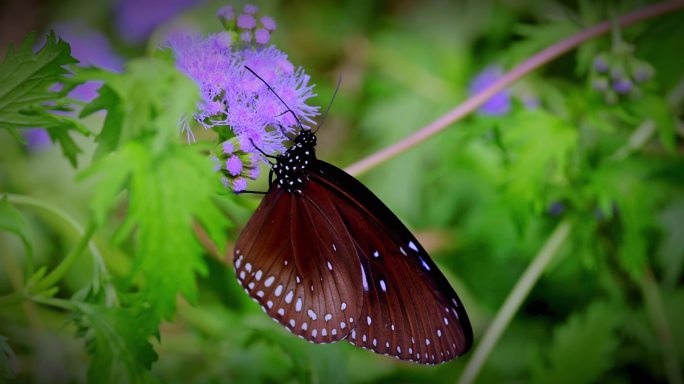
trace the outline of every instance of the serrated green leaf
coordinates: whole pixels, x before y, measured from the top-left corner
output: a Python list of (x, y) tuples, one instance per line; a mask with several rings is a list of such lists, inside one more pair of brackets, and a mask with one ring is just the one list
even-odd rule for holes
[[(55, 109), (54, 104), (62, 105), (65, 92), (49, 92), (49, 87), (64, 79), (68, 72), (66, 66), (78, 62), (71, 55), (69, 45), (56, 37), (54, 33), (48, 33), (44, 47), (34, 53), (33, 49), (35, 34), (31, 34), (24, 41), (17, 52), (10, 48), (0, 67), (0, 127), (8, 130), (18, 138), (17, 129), (36, 127), (45, 128), (54, 142), (60, 144), (65, 155), (75, 167), (76, 157), (80, 150), (70, 135), (72, 130), (88, 136), (89, 131), (77, 121), (69, 117), (51, 114), (47, 111)], [(48, 102), (54, 105), (49, 107)]]
[(615, 363), (614, 355), (618, 347), (618, 338), (615, 332), (620, 322), (620, 311), (610, 305), (600, 302), (591, 304), (584, 312), (573, 314), (566, 323), (556, 328), (549, 350), (545, 353), (547, 364), (533, 370), (533, 383), (590, 383), (599, 382), (602, 375), (612, 367)]
[(33, 254), (33, 249), (31, 237), (29, 231), (28, 224), (19, 210), (9, 203), (7, 196), (5, 196), (0, 199), (0, 230), (8, 231), (18, 236), (21, 240), (26, 250), (26, 277), (32, 276), (33, 272), (34, 261)]
[[(106, 89), (97, 103), (111, 111), (113, 104), (122, 103), (116, 122), (100, 134), (102, 148), (108, 148), (112, 152), (103, 154), (81, 177), (98, 177), (91, 206), (97, 223), (104, 223), (109, 213), (117, 204), (122, 191), (127, 190), (128, 208), (125, 219), (118, 228), (115, 240), (126, 238), (135, 231), (134, 276), (143, 277), (142, 295), (150, 307), (151, 314), (168, 319), (175, 311), (176, 296), (179, 292), (192, 301), (196, 299), (195, 273), (206, 273), (206, 266), (202, 258), (202, 249), (193, 229), (194, 220), (199, 221), (220, 249), (224, 249), (227, 222), (211, 199), (215, 177), (208, 157), (199, 153), (197, 149), (178, 140), (178, 122), (181, 117), (192, 113), (197, 99), (197, 87), (165, 61), (151, 60), (137, 60), (131, 64), (127, 73), (113, 77), (104, 85)], [(118, 135), (122, 145), (118, 145), (113, 138)]]
[(506, 128), (501, 131), (501, 138), (502, 144), (506, 149), (509, 160), (506, 172), (505, 188), (508, 196), (520, 217), (526, 216), (525, 211), (530, 208), (538, 212), (545, 208), (544, 191), (551, 185), (564, 186), (567, 181), (567, 165), (571, 152), (577, 147), (577, 134), (575, 128), (563, 120), (549, 113), (537, 110), (519, 112), (512, 116)]
[(106, 110), (107, 112), (101, 132), (97, 136), (95, 141), (99, 144), (94, 155), (94, 160), (117, 149), (120, 142), (124, 115), (123, 102), (118, 94), (106, 84), (98, 89), (98, 97), (88, 104), (81, 112), (81, 116), (86, 116), (100, 110)]
[(636, 106), (639, 110), (639, 114), (645, 118), (654, 120), (656, 125), (662, 145), (673, 154), (675, 150), (676, 132), (676, 121), (669, 108), (665, 99), (661, 96), (652, 95), (648, 95), (643, 97)]
[(15, 378), (15, 372), (12, 366), (12, 360), (16, 359), (14, 352), (8, 342), (8, 338), (0, 334), (0, 379), (5, 380), (10, 380)]
[(662, 199), (664, 191), (655, 179), (649, 178), (650, 166), (642, 162), (634, 160), (625, 160), (618, 163), (605, 164), (588, 175), (587, 191), (598, 204), (601, 214), (607, 218), (613, 217), (613, 212), (617, 210), (617, 217), (621, 224), (621, 234), (618, 252), (621, 266), (637, 280), (640, 280), (643, 269), (647, 261), (648, 250), (650, 243), (649, 233), (655, 226), (658, 202)]
[(140, 308), (134, 309), (114, 308), (72, 301), (77, 313), (75, 320), (78, 327), (77, 334), (85, 339), (87, 352), (91, 355), (91, 362), (88, 371), (88, 381), (99, 383), (148, 383), (156, 381), (149, 371), (152, 363), (157, 360), (157, 356), (149, 340), (150, 335), (156, 333), (157, 322)]

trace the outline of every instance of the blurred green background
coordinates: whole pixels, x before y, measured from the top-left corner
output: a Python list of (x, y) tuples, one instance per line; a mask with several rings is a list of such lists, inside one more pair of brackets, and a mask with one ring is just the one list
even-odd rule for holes
[[(562, 220), (573, 224), (569, 235), (486, 361), (476, 382), (681, 382), (684, 359), (684, 144), (684, 54), (684, 13), (662, 16), (590, 41), (523, 78), (503, 95), (504, 110), (480, 110), (439, 135), (358, 177), (410, 227), (443, 270), (467, 307), (475, 332), (475, 347), (529, 263)], [(645, 2), (561, 2), (513, 0), (507, 1), (450, 1), (252, 2), (279, 24), (272, 41), (311, 76), (318, 96), (311, 103), (327, 107), (339, 75), (343, 82), (319, 136), (318, 157), (342, 168), (413, 133), (469, 97), (474, 79), (489, 67), (506, 71), (543, 48), (604, 19), (643, 6)], [(206, 275), (197, 277), (197, 301), (179, 297), (174, 318), (161, 324), (158, 337), (151, 339), (158, 356), (150, 371), (162, 383), (268, 382), (361, 383), (457, 382), (473, 353), (437, 367), (424, 367), (377, 355), (346, 344), (312, 345), (293, 336), (269, 319), (237, 285), (232, 269), (230, 247), (260, 198), (216, 193), (221, 211), (234, 225), (226, 232), (227, 250), (224, 255), (203, 238)], [(72, 44), (72, 52), (80, 61), (122, 72), (130, 60), (154, 54), (173, 30), (220, 32), (215, 14), (225, 1), (5, 1), (0, 6), (0, 40), (3, 58), (10, 43), (18, 45), (30, 31), (54, 29)], [(10, 382), (85, 382), (90, 358), (70, 311), (27, 299), (20, 304), (0, 308), (0, 374), (15, 372)], [(0, 193), (29, 196), (61, 209), (84, 226), (88, 219), (96, 180), (75, 177), (91, 163), (96, 144), (91, 137), (74, 137), (82, 150), (75, 169), (56, 145), (26, 135), (24, 143), (0, 129)], [(37, 266), (55, 267), (81, 237), (48, 211), (17, 205), (26, 222)], [(125, 280), (132, 268), (135, 243), (113, 240), (126, 213), (121, 206), (93, 236), (113, 281)], [(24, 284), (25, 247), (11, 230), (0, 234), (0, 295), (11, 294)], [(83, 256), (58, 284), (57, 298), (72, 298), (93, 280), (93, 258)], [(104, 114), (88, 116), (83, 122), (95, 134), (101, 130)], [(616, 68), (634, 82), (625, 93), (613, 81)], [(214, 138), (199, 130), (198, 141)], [(647, 76), (639, 81), (639, 68), (647, 68)], [(264, 187), (267, 180), (259, 180), (253, 189)], [(610, 66), (606, 73), (597, 60)]]

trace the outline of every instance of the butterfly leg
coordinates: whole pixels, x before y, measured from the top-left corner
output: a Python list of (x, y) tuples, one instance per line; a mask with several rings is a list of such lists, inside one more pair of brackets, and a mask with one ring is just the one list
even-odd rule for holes
[(248, 193), (255, 194), (262, 194), (264, 195), (269, 194), (272, 192), (273, 178), (273, 170), (269, 170), (269, 187), (267, 191), (256, 191), (248, 190), (236, 191), (233, 193), (238, 194)]
[[(252, 145), (255, 149), (268, 159), (275, 159), (278, 157), (271, 155), (267, 154), (262, 150), (258, 147), (256, 145), (252, 139), (250, 138), (249, 140)], [(275, 164), (270, 161), (269, 160), (269, 164), (273, 165)]]

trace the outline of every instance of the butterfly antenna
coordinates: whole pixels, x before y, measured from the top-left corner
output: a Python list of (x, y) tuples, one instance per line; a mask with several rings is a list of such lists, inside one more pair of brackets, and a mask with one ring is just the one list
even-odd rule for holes
[(329, 103), (324, 114), (322, 115), (321, 120), (313, 133), (315, 134), (318, 130), (323, 124), (330, 110), (334, 100), (338, 92), (341, 85), (342, 77), (340, 76), (339, 75), (337, 84), (335, 90)]
[(245, 68), (267, 86), (267, 87), (278, 99), (287, 109), (286, 114), (287, 112), (291, 113), (301, 129), (303, 129), (303, 126), (301, 122), (296, 115), (287, 104), (275, 91), (265, 80), (249, 67), (245, 65)]

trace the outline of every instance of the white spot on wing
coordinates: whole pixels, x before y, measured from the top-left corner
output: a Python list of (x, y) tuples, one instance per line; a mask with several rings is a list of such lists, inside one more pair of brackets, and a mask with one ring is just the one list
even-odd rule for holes
[(277, 312), (279, 315), (283, 316), (284, 314), (284, 310), (283, 308), (279, 308)]
[(273, 302), (269, 300), (268, 302), (267, 300), (267, 306), (269, 309), (273, 307)]
[(275, 279), (275, 277), (273, 276), (269, 276), (264, 282), (265, 287), (270, 287), (273, 283)]
[(275, 293), (275, 296), (278, 297), (282, 294), (283, 289), (283, 285), (281, 284), (277, 286), (274, 293)]
[(374, 250), (373, 255), (375, 258), (379, 258), (380, 256), (379, 252), (376, 250)]
[(252, 268), (252, 266), (248, 261), (245, 265), (245, 270), (248, 272), (250, 272)]
[(302, 301), (301, 297), (298, 297), (296, 301), (295, 309), (298, 313), (299, 312), (302, 310)]
[(332, 265), (330, 261), (327, 261), (327, 266), (330, 271), (334, 270), (333, 269)]
[(341, 329), (345, 329), (346, 327), (346, 323), (344, 322), (340, 322), (340, 327)]
[(289, 304), (292, 302), (294, 292), (292, 291), (294, 290), (290, 290), (286, 295), (285, 297), (285, 301), (288, 305)]
[(262, 275), (262, 271), (260, 270), (258, 270), (255, 274), (255, 278), (258, 282), (261, 279)]
[(382, 280), (379, 280), (380, 288), (381, 286), (382, 291), (386, 292), (386, 285), (384, 281), (384, 280), (380, 279)]
[(306, 331), (308, 328), (308, 324), (309, 323), (306, 322), (302, 323), (301, 328), (302, 330)]
[(342, 301), (340, 309), (343, 311), (346, 309), (347, 305), (344, 301), (343, 303)]
[(404, 249), (402, 248), (404, 247), (399, 247), (400, 252), (404, 255), (406, 256), (407, 255)]
[(429, 271), (430, 271), (430, 267), (429, 266), (422, 257), (419, 256), (419, 259), (423, 268)]
[(372, 321), (371, 317), (369, 316), (367, 316), (367, 324), (370, 325), (371, 325)]
[(307, 311), (308, 316), (313, 320), (315, 321), (317, 319), (317, 315), (316, 314), (313, 310), (309, 309)]
[(332, 314), (329, 313), (324, 316), (325, 321), (330, 321), (332, 318), (333, 317)]
[(417, 252), (419, 251), (416, 245), (411, 241), (409, 241), (408, 246), (411, 249)]
[(362, 282), (364, 291), (368, 291), (369, 289), (368, 282), (366, 278), (365, 270), (362, 264), (361, 266), (362, 278)]

